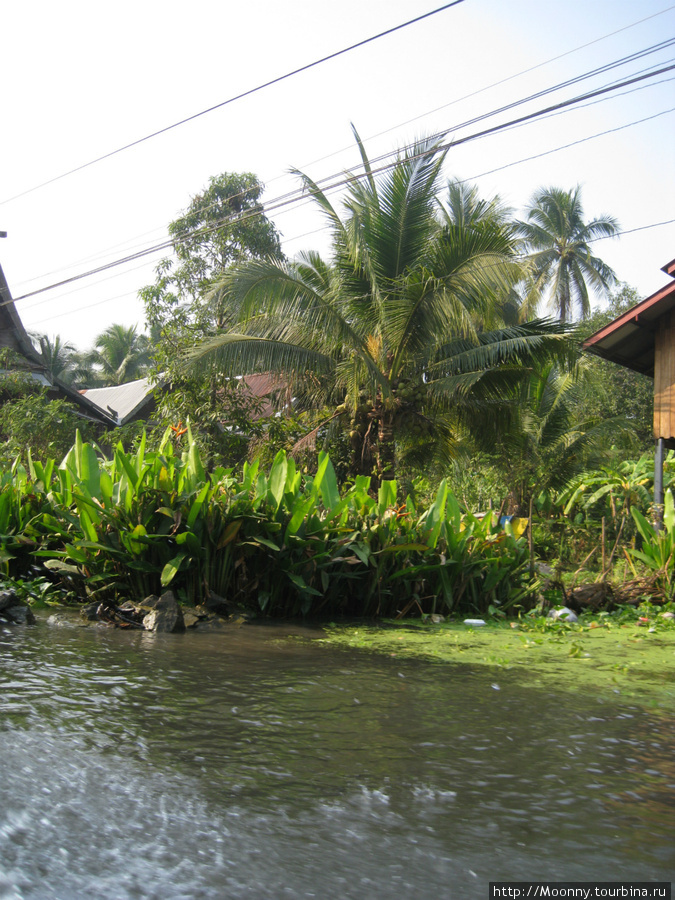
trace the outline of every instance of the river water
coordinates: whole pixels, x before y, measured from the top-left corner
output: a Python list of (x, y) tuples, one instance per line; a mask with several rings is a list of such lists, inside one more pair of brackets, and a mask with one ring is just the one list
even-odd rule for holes
[(33, 627), (0, 630), (0, 899), (91, 900), (234, 898), (381, 898), (425, 900), (487, 898), (489, 880), (669, 880), (673, 871), (675, 740), (672, 722), (662, 714), (591, 697), (521, 687), (514, 672), (435, 664), (335, 649), (321, 642), (320, 630), (252, 625), (215, 634), (155, 635), (104, 628), (51, 627), (43, 620)]

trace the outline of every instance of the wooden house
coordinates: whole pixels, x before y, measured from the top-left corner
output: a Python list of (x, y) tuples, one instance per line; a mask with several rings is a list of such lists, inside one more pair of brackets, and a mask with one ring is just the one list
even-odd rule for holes
[[(584, 348), (604, 358), (649, 376), (654, 379), (654, 407), (653, 432), (656, 445), (654, 502), (658, 505), (663, 504), (663, 455), (666, 448), (675, 449), (675, 280), (670, 280), (668, 284), (623, 314), (590, 337), (583, 344)], [(675, 260), (662, 267), (666, 274), (675, 279)]]

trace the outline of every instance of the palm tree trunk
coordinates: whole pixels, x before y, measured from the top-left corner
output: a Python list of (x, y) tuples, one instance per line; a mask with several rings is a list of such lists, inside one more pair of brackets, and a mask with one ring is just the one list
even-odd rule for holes
[(381, 409), (378, 424), (377, 447), (377, 465), (378, 479), (380, 483), (384, 480), (392, 480), (396, 477), (395, 466), (395, 454), (394, 421), (393, 413)]

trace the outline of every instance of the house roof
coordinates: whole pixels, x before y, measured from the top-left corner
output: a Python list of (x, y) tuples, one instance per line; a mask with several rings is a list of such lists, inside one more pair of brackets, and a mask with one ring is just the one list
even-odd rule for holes
[(22, 357), (30, 370), (44, 373), (44, 365), (40, 356), (35, 349), (24, 327), (16, 310), (2, 267), (0, 265), (0, 347), (11, 349)]
[[(273, 401), (274, 395), (283, 392), (288, 395), (288, 389), (282, 377), (272, 373), (259, 373), (239, 377), (240, 385), (252, 396), (264, 402), (253, 418), (256, 419), (273, 415), (278, 408)], [(290, 396), (287, 396), (286, 405), (290, 404)]]
[(150, 378), (143, 378), (123, 385), (89, 389), (81, 392), (85, 398), (108, 416), (112, 417), (116, 425), (121, 426), (138, 416), (145, 413), (154, 400), (155, 383)]
[[(160, 377), (159, 383), (147, 377), (121, 385), (88, 389), (81, 392), (82, 396), (89, 402), (95, 405), (100, 411), (113, 419), (115, 425), (121, 426), (141, 417), (146, 418), (154, 408), (155, 392), (157, 388), (171, 390), (171, 385)], [(278, 376), (267, 373), (243, 376), (238, 379), (242, 390), (246, 391), (248, 395), (263, 401), (261, 406), (253, 418), (272, 415), (276, 410), (271, 397), (275, 392), (285, 389), (284, 383)]]
[(17, 311), (3, 271), (0, 264), (0, 347), (7, 347), (19, 354), (33, 377), (55, 389), (60, 396), (65, 397), (77, 405), (84, 415), (108, 426), (114, 424), (112, 417), (84, 397), (75, 389), (56, 378), (49, 379), (41, 356), (35, 349), (22, 323)]
[[(654, 377), (654, 362), (655, 332), (659, 320), (668, 312), (675, 307), (675, 281), (671, 281), (661, 289), (633, 307), (590, 337), (583, 344), (584, 348), (604, 358), (649, 376)], [(672, 278), (675, 278), (675, 259), (661, 269)]]

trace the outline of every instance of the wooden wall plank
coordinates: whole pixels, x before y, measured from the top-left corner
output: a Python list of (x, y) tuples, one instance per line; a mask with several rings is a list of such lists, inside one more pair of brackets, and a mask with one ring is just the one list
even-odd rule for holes
[(654, 438), (671, 439), (675, 438), (675, 310), (671, 310), (658, 321), (655, 333), (654, 394)]

